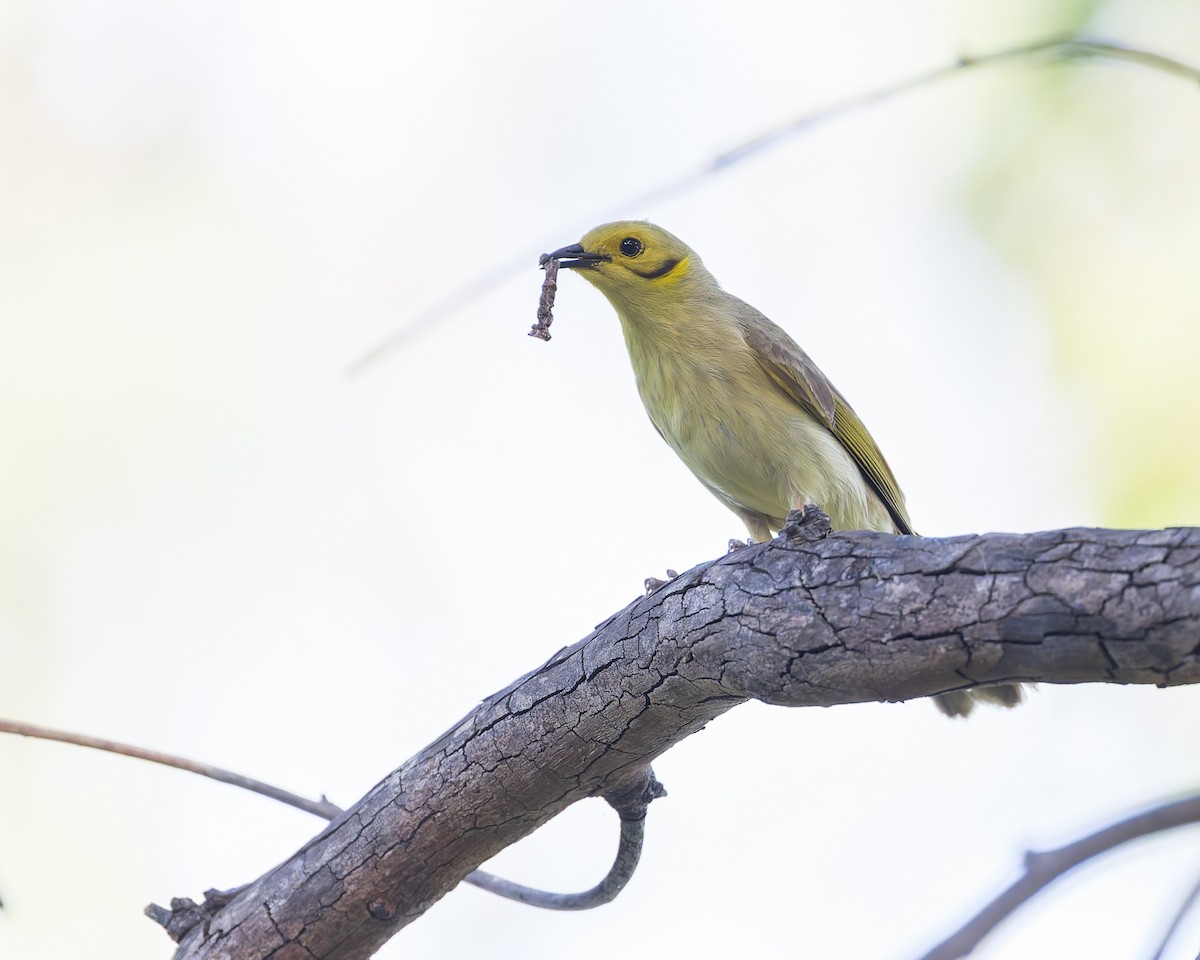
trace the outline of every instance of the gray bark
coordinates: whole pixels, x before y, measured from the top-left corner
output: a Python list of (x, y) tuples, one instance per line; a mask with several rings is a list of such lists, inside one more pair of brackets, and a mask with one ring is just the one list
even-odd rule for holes
[(388, 776), (294, 856), (224, 902), (219, 898), (191, 918), (205, 918), (186, 931), (185, 911), (177, 911), (178, 958), (364, 958), (424, 912), (476, 867), (583, 797), (605, 793), (641, 774), (654, 758), (725, 711), (751, 698), (788, 707), (903, 700), (1000, 681), (1184, 684), (1200, 681), (1200, 528), (1142, 531), (1078, 529), (1033, 534), (922, 538), (860, 532), (828, 535), (825, 518), (810, 513), (772, 542), (754, 545), (694, 569), (616, 614), (584, 639), (488, 699), (453, 728)]

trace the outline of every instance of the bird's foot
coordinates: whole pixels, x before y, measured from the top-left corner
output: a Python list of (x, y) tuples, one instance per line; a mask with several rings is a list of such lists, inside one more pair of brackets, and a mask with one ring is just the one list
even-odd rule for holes
[(647, 577), (644, 582), (645, 588), (645, 594), (649, 595), (672, 580), (678, 577), (678, 573), (674, 570), (668, 568), (666, 571), (667, 579), (665, 580), (654, 577)]
[(733, 538), (728, 541), (727, 554), (731, 554), (737, 550), (757, 543), (753, 538), (747, 537), (745, 541)]

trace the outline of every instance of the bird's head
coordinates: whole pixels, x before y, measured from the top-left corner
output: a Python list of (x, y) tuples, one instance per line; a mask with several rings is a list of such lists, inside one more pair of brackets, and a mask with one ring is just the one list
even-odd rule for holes
[(547, 256), (559, 260), (561, 266), (575, 270), (614, 302), (646, 301), (680, 292), (709, 276), (694, 251), (672, 234), (653, 224), (642, 221), (620, 221), (599, 226), (586, 233), (580, 242), (555, 251)]

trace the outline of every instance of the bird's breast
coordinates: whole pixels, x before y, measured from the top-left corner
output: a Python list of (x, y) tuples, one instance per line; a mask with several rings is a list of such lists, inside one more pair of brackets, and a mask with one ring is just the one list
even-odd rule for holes
[(639, 393), (649, 416), (663, 437), (698, 478), (745, 508), (775, 516), (786, 515), (790, 494), (793, 455), (804, 431), (796, 427), (800, 412), (765, 399), (749, 385), (765, 386), (765, 375), (748, 350), (732, 345), (715, 356), (708, 350), (683, 350), (648, 352), (638, 359), (631, 350)]
[(840, 529), (877, 527), (881, 521), (873, 516), (866, 487), (855, 462), (830, 431), (772, 382), (740, 335), (686, 343), (630, 337), (626, 334), (641, 400), (658, 431), (694, 474), (717, 495), (745, 511), (781, 521), (792, 507), (807, 503), (822, 506)]

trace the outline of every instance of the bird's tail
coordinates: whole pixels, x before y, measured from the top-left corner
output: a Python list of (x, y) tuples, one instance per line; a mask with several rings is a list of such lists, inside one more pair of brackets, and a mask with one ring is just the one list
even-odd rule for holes
[(947, 717), (968, 717), (977, 703), (984, 702), (1010, 708), (1022, 703), (1026, 685), (1016, 684), (1002, 684), (966, 690), (955, 691), (938, 695), (933, 698), (937, 706)]

